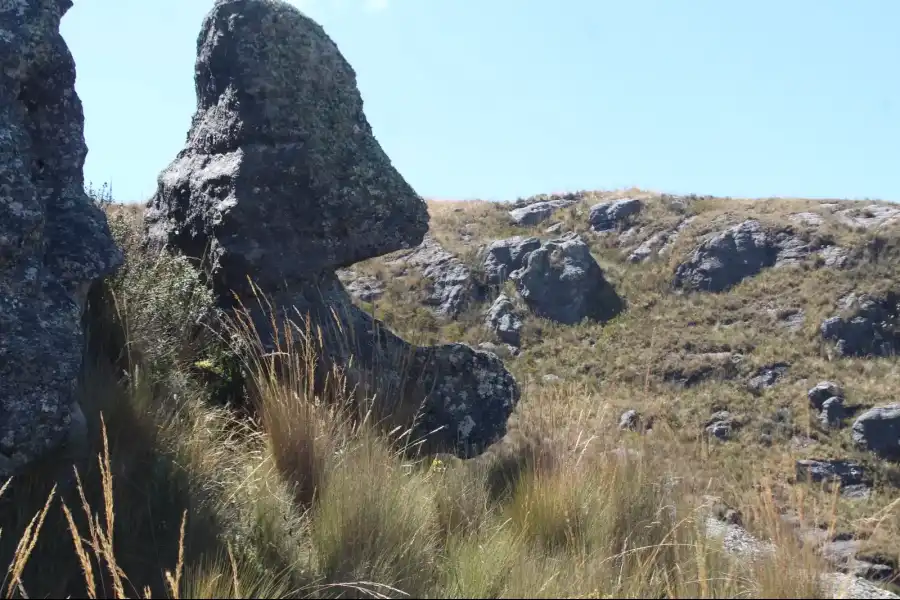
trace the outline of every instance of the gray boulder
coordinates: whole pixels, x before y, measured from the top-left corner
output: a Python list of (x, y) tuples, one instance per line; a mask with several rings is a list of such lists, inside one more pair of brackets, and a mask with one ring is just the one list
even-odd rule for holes
[(810, 406), (816, 410), (821, 410), (825, 401), (833, 397), (843, 397), (843, 392), (841, 388), (837, 383), (829, 381), (822, 381), (817, 384), (806, 393), (809, 401)]
[(813, 253), (813, 249), (789, 230), (771, 230), (764, 227), (757, 220), (747, 220), (725, 230), (702, 243), (689, 258), (675, 269), (674, 287), (687, 290), (718, 292), (727, 290), (744, 279), (757, 274), (765, 268), (799, 264)]
[(843, 397), (831, 397), (822, 404), (822, 409), (819, 415), (819, 421), (824, 428), (829, 429), (837, 429), (842, 427), (846, 413), (846, 409)]
[(809, 481), (814, 483), (829, 482), (839, 482), (843, 486), (867, 485), (871, 484), (871, 478), (863, 466), (851, 461), (843, 460), (809, 459), (796, 461), (796, 478), (800, 481)]
[(852, 441), (861, 449), (869, 451), (884, 459), (895, 461), (900, 461), (900, 403), (895, 403), (868, 409), (857, 418), (852, 427)]
[[(506, 422), (520, 395), (517, 384), (495, 355), (457, 344), (429, 347), (413, 347), (386, 329), (381, 323), (354, 306), (334, 271), (376, 256), (422, 245), (429, 225), (426, 204), (397, 171), (376, 140), (366, 118), (353, 70), (321, 27), (283, 0), (218, 0), (204, 20), (198, 41), (195, 80), (198, 104), (185, 146), (159, 177), (157, 191), (147, 205), (146, 243), (175, 250), (193, 258), (206, 257), (204, 268), (223, 309), (234, 310), (240, 298), (267, 346), (271, 348), (292, 322), (308, 320), (323, 331), (319, 351), (323, 374), (338, 366), (358, 381), (374, 382), (378, 410), (395, 420), (408, 416), (412, 439), (423, 439), (430, 450), (448, 449), (462, 456), (477, 455), (506, 432)], [(265, 295), (267, 303), (257, 303), (251, 282)], [(400, 406), (385, 406), (386, 398), (396, 399)], [(302, 324), (293, 339), (303, 340)]]
[(522, 226), (533, 226), (544, 222), (549, 219), (558, 210), (575, 204), (576, 200), (573, 198), (562, 198), (546, 201), (541, 201), (518, 208), (509, 211), (510, 218), (515, 225)]
[(755, 393), (760, 393), (766, 389), (773, 387), (783, 375), (789, 370), (789, 364), (780, 362), (761, 367), (748, 381), (748, 388)]
[(615, 201), (599, 203), (591, 207), (589, 214), (589, 222), (593, 230), (598, 232), (611, 231), (629, 222), (633, 217), (639, 213), (643, 205), (639, 199), (625, 198)]
[(623, 431), (626, 430), (635, 431), (640, 427), (641, 419), (637, 410), (633, 409), (629, 409), (623, 413), (620, 417), (618, 428)]
[(511, 299), (502, 293), (494, 302), (488, 310), (486, 315), (485, 324), (496, 335), (500, 341), (513, 346), (519, 346), (521, 339), (521, 330), (523, 325), (521, 317), (517, 312)]
[(572, 235), (550, 241), (528, 254), (525, 265), (510, 276), (515, 281), (518, 292), (531, 311), (541, 317), (564, 324), (574, 324), (585, 318), (602, 322), (613, 318), (623, 310), (625, 304), (613, 288), (606, 280), (602, 270), (592, 256), (588, 247), (578, 235)]
[(87, 429), (76, 395), (76, 383), (82, 364), (84, 340), (81, 321), (90, 284), (113, 272), (124, 259), (111, 238), (105, 215), (84, 192), (83, 165), (87, 151), (83, 133), (84, 120), (81, 102), (75, 90), (75, 62), (59, 31), (60, 21), (72, 2), (38, 0), (0, 3), (0, 480), (19, 473), (27, 466), (61, 448), (74, 457), (85, 449)]
[(708, 435), (722, 441), (726, 441), (730, 439), (734, 431), (741, 425), (728, 411), (722, 410), (714, 413), (707, 419), (705, 430)]
[(510, 238), (493, 241), (484, 252), (483, 269), (487, 283), (496, 286), (502, 285), (509, 278), (510, 274), (522, 267), (528, 255), (535, 250), (541, 247), (541, 241), (535, 237), (514, 236)]
[(425, 304), (434, 308), (435, 312), (444, 317), (455, 318), (471, 304), (482, 300), (484, 295), (482, 287), (475, 279), (470, 268), (457, 257), (445, 249), (430, 235), (425, 235), (423, 242), (412, 251), (402, 253), (398, 258), (393, 259), (391, 263), (402, 263), (407, 267), (419, 270), (427, 283)]
[(834, 351), (840, 357), (859, 357), (872, 356), (881, 357), (892, 356), (900, 352), (900, 297), (892, 293), (881, 299), (863, 296), (854, 300), (854, 308), (849, 316), (836, 316), (826, 319), (820, 326), (820, 334), (823, 339), (834, 344)]

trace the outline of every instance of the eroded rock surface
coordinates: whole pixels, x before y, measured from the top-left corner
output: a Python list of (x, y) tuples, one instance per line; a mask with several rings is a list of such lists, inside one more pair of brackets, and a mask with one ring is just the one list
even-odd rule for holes
[(18, 473), (30, 463), (65, 445), (74, 453), (85, 440), (86, 428), (76, 394), (76, 381), (81, 368), (84, 339), (81, 320), (90, 283), (114, 271), (123, 260), (111, 237), (105, 215), (84, 192), (83, 166), (87, 150), (84, 140), (82, 104), (74, 89), (75, 67), (73, 58), (59, 31), (60, 21), (72, 3), (58, 0), (20, 0), (0, 3), (0, 479)]
[(426, 204), (394, 168), (378, 143), (365, 116), (353, 70), (322, 27), (282, 0), (218, 0), (204, 21), (198, 41), (195, 80), (198, 104), (185, 147), (159, 177), (157, 192), (147, 206), (147, 242), (173, 248), (191, 257), (208, 256), (206, 274), (224, 309), (233, 308), (235, 294), (250, 308), (258, 329), (274, 341), (268, 315), (256, 307), (249, 281), (259, 286), (281, 319), (307, 316), (324, 330), (323, 361), (352, 366), (364, 378), (376, 373), (380, 387), (394, 389), (406, 410), (421, 407), (413, 439), (428, 435), (428, 443), (470, 457), (505, 434), (506, 421), (520, 395), (516, 383), (496, 356), (456, 344), (425, 348), (412, 347), (355, 306), (334, 272), (360, 261), (422, 244), (429, 225)]

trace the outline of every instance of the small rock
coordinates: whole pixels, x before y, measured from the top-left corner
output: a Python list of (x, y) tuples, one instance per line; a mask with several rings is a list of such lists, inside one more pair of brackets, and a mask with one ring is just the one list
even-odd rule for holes
[(497, 298), (488, 310), (485, 319), (485, 325), (502, 341), (513, 346), (519, 346), (521, 339), (521, 330), (523, 326), (522, 319), (518, 314), (511, 299), (502, 293)]
[(768, 388), (773, 387), (782, 376), (786, 373), (789, 368), (789, 364), (780, 362), (769, 365), (760, 368), (752, 378), (748, 381), (748, 387), (753, 391), (758, 393)]
[(634, 431), (638, 429), (640, 425), (640, 415), (636, 410), (631, 409), (624, 412), (621, 416), (619, 422), (619, 430), (629, 430)]
[(819, 420), (824, 428), (837, 429), (843, 427), (843, 420), (846, 414), (843, 397), (835, 396), (825, 401), (822, 405), (822, 409), (819, 415)]
[(843, 486), (866, 484), (870, 484), (871, 480), (864, 467), (855, 462), (843, 460), (809, 459), (796, 461), (796, 476), (798, 481), (810, 481), (814, 483), (829, 482), (838, 482)]
[(807, 395), (810, 405), (817, 411), (821, 410), (825, 401), (833, 397), (843, 397), (843, 392), (840, 386), (836, 383), (829, 381), (822, 381), (808, 391)]
[(556, 223), (545, 230), (545, 234), (558, 234), (562, 232), (563, 227), (563, 223)]
[(510, 238), (494, 241), (486, 249), (483, 263), (483, 267), (487, 283), (496, 286), (502, 285), (509, 277), (511, 273), (521, 268), (530, 253), (541, 247), (541, 241), (535, 237), (527, 237), (515, 236)]
[(554, 374), (547, 374), (542, 377), (542, 381), (545, 383), (553, 383), (561, 381), (560, 377)]

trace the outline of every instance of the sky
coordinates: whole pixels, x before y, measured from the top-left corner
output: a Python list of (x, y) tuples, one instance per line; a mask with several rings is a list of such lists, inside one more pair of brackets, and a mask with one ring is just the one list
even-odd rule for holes
[[(394, 165), (420, 195), (431, 198), (509, 200), (540, 193), (637, 187), (660, 192), (740, 197), (876, 198), (900, 201), (900, 2), (893, 0), (297, 0), (293, 2), (323, 26), (355, 70), (369, 123)], [(145, 201), (155, 192), (157, 176), (182, 148), (196, 104), (193, 77), (197, 35), (213, 0), (76, 0), (61, 26), (77, 65), (76, 89), (84, 105), (88, 149), (84, 178), (96, 186), (109, 181), (117, 201)]]

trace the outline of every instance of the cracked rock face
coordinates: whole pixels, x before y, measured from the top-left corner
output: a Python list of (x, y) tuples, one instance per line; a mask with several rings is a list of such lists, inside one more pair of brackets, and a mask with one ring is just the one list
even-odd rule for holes
[[(385, 386), (399, 391), (405, 406), (420, 409), (413, 439), (429, 434), (427, 444), (470, 457), (504, 435), (507, 419), (520, 395), (515, 381), (495, 356), (456, 343), (427, 349), (409, 345), (355, 306), (334, 272), (360, 261), (422, 244), (429, 225), (426, 204), (394, 167), (376, 140), (366, 118), (354, 72), (322, 27), (282, 0), (218, 0), (205, 19), (198, 39), (195, 78), (198, 104), (185, 147), (159, 177), (157, 192), (147, 205), (146, 226), (148, 244), (169, 247), (195, 258), (208, 257), (206, 272), (223, 308), (233, 308), (235, 293), (249, 307), (255, 306), (249, 279), (266, 295), (280, 319), (306, 316), (325, 330), (323, 360), (375, 376)], [(252, 309), (257, 328), (274, 340), (268, 316)]]
[(83, 165), (87, 150), (84, 140), (82, 104), (74, 89), (75, 69), (73, 57), (59, 32), (60, 20), (71, 5), (68, 0), (22, 0), (0, 3), (0, 479), (18, 473), (23, 467), (66, 444), (77, 445), (86, 433), (76, 394), (76, 381), (81, 368), (84, 341), (81, 320), (89, 284), (116, 270), (123, 257), (111, 238), (105, 215), (84, 192)]

